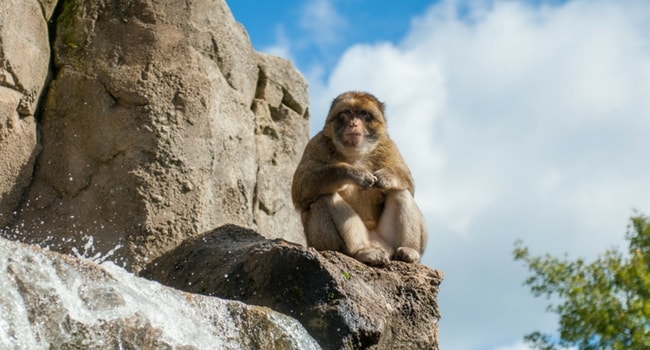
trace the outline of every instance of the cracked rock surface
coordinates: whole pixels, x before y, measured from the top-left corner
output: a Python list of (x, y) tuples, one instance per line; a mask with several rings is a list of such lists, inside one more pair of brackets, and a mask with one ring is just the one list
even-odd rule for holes
[(3, 235), (64, 252), (87, 250), (84, 254), (113, 254), (113, 261), (134, 271), (189, 237), (229, 222), (258, 230), (267, 237), (305, 243), (299, 218), (290, 202), (290, 179), (308, 138), (308, 98), (306, 81), (288, 61), (254, 52), (244, 29), (234, 20), (224, 0), (199, 0), (188, 2), (143, 0), (123, 1), (103, 0), (19, 1), (0, 4), (0, 105), (0, 225)]

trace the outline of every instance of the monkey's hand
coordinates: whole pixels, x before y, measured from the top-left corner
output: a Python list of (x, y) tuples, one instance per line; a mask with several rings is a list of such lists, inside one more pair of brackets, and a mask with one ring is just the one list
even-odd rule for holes
[(392, 189), (396, 187), (395, 180), (395, 175), (390, 169), (386, 168), (378, 169), (373, 175), (377, 178), (373, 185), (374, 188), (385, 190)]
[(350, 176), (357, 185), (363, 189), (367, 189), (374, 186), (377, 180), (376, 176), (370, 172), (364, 169), (360, 168), (356, 168), (350, 171)]

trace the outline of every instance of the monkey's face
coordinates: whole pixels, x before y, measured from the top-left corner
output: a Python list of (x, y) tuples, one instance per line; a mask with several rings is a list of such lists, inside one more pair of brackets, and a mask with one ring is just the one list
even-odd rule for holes
[(346, 110), (348, 109), (340, 111), (335, 120), (335, 128), (338, 140), (346, 147), (359, 147), (366, 140), (371, 141), (374, 136), (371, 132), (374, 128), (370, 125), (375, 122), (372, 115), (368, 112), (364, 110)]
[(349, 157), (356, 157), (365, 155), (373, 150), (386, 130), (383, 114), (383, 104), (370, 94), (355, 92), (349, 92), (341, 95), (334, 100), (324, 129), (325, 135), (331, 138), (338, 151)]

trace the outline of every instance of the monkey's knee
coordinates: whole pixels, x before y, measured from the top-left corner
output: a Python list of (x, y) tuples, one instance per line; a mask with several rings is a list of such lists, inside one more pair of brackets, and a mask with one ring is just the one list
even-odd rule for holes
[(411, 193), (407, 190), (396, 190), (394, 191), (388, 191), (386, 194), (386, 198), (385, 200), (388, 205), (396, 206), (400, 209), (407, 210), (411, 210), (413, 206), (416, 206), (414, 198)]
[(411, 262), (419, 261), (421, 255), (425, 248), (427, 237), (426, 227), (423, 216), (412, 195), (408, 190), (400, 190), (387, 193), (384, 211), (381, 218), (380, 225), (380, 231), (381, 235), (396, 251), (393, 257), (396, 260)]
[[(320, 250), (335, 250), (346, 254), (355, 257), (365, 248), (370, 246), (368, 231), (364, 223), (359, 216), (349, 204), (339, 195), (335, 193), (334, 194), (322, 196), (310, 206), (309, 217), (307, 221), (306, 234), (308, 245)], [(369, 261), (366, 262), (375, 265), (381, 265), (384, 257), (377, 257), (377, 254), (372, 255), (368, 255), (364, 253), (361, 258)]]

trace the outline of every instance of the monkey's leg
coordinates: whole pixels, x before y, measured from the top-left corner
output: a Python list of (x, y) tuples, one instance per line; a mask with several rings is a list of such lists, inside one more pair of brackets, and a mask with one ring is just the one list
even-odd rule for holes
[(345, 243), (348, 255), (352, 256), (358, 260), (367, 264), (377, 266), (383, 266), (389, 263), (390, 259), (390, 255), (386, 250), (382, 249), (378, 241), (371, 240), (370, 233), (361, 218), (357, 213), (340, 195), (336, 193), (332, 195), (332, 201), (329, 208), (340, 235)]
[[(389, 255), (382, 249), (370, 243), (369, 233), (364, 223), (356, 212), (338, 193), (334, 194), (320, 197), (317, 201), (318, 206), (325, 205), (328, 209), (325, 211), (316, 211), (325, 217), (329, 212), (329, 217), (327, 220), (321, 219), (314, 225), (312, 235), (318, 236), (322, 239), (330, 240), (330, 246), (334, 241), (338, 244), (342, 244), (342, 249), (335, 249), (368, 264), (381, 266), (386, 265), (389, 261)], [(334, 234), (332, 234), (332, 225), (335, 227)], [(320, 229), (315, 226), (321, 225)]]
[(409, 190), (387, 191), (384, 209), (377, 228), (377, 233), (390, 245), (395, 249), (392, 259), (408, 262), (418, 262), (426, 244), (426, 229), (423, 216), (416, 204)]
[(331, 196), (323, 196), (311, 204), (304, 224), (306, 238), (308, 246), (313, 247), (319, 251), (324, 250), (345, 251), (345, 244), (339, 235), (337, 227), (334, 223), (332, 215), (330, 215), (330, 208)]

